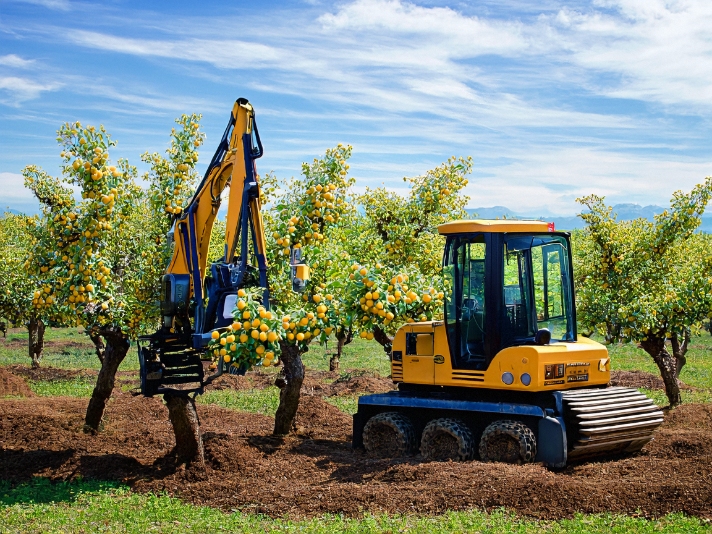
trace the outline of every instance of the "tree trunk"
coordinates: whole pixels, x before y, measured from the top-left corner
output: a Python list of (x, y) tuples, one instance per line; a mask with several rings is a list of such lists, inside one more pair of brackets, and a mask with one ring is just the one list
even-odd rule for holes
[(42, 353), (44, 346), (45, 323), (40, 319), (34, 316), (30, 318), (28, 326), (29, 338), (29, 356), (31, 360), (33, 368), (39, 368), (42, 357)]
[(98, 431), (105, 407), (113, 391), (117, 369), (125, 357), (130, 347), (127, 337), (116, 327), (104, 327), (99, 334), (105, 339), (106, 345), (101, 368), (98, 375), (96, 385), (93, 391), (86, 413), (84, 431), (94, 433)]
[(104, 355), (106, 348), (104, 343), (98, 330), (91, 329), (89, 336), (95, 347), (95, 352), (100, 362), (103, 363), (104, 359)]
[(341, 330), (336, 334), (337, 344), (337, 350), (336, 354), (331, 357), (330, 362), (330, 371), (338, 371), (339, 369), (340, 360), (343, 354), (343, 350), (345, 346), (353, 341), (353, 328), (349, 328), (345, 330)]
[(187, 463), (197, 460), (200, 464), (204, 464), (204, 451), (199, 418), (197, 413), (194, 399), (187, 396), (165, 394), (164, 399), (169, 411), (169, 418), (172, 424), (176, 442), (175, 453), (178, 464)]
[(375, 326), (373, 330), (374, 338), (383, 348), (386, 353), (390, 354), (392, 350), (392, 345), (393, 339), (389, 336), (379, 327)]
[(275, 424), (273, 433), (276, 435), (286, 435), (291, 431), (299, 404), (300, 392), (304, 377), (304, 366), (301, 358), (301, 354), (297, 346), (288, 344), (284, 341), (280, 342), (281, 348), (281, 358), (283, 366), (283, 376), (276, 381), (276, 385), (280, 388), (280, 400), (278, 408), (275, 415)]
[(676, 377), (679, 379), (680, 372), (686, 363), (686, 353), (688, 349), (690, 340), (690, 331), (685, 329), (684, 336), (681, 343), (677, 335), (673, 335), (671, 339), (671, 346), (673, 351), (673, 355), (675, 359)]
[(665, 386), (666, 395), (670, 403), (671, 408), (682, 403), (679, 384), (676, 372), (676, 360), (668, 351), (665, 345), (665, 338), (653, 337), (649, 337), (646, 341), (641, 342), (641, 347), (652, 357), (659, 369)]
[(343, 353), (343, 348), (346, 343), (346, 335), (336, 335), (337, 342), (336, 353), (331, 356), (329, 363), (329, 370), (333, 372), (334, 371), (339, 371), (340, 359)]

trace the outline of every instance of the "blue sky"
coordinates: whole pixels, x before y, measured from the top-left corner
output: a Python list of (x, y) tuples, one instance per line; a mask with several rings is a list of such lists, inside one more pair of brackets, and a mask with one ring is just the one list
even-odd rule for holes
[(126, 157), (141, 170), (140, 153), (165, 150), (174, 118), (182, 113), (201, 112), (208, 138), (200, 162), (207, 163), (223, 131), (234, 99), (245, 96), (254, 104), (266, 154), (257, 167), (283, 177), (298, 176), (300, 165), (340, 142), (354, 145), (351, 169), (360, 189), (382, 185), (402, 192), (402, 176), (421, 174), (453, 155), (473, 156), (476, 165), (467, 190), (471, 207), (504, 205), (517, 212), (535, 215), (571, 215), (579, 210), (574, 198), (591, 193), (604, 194), (611, 203), (666, 204), (675, 189), (689, 189), (712, 172), (710, 112), (712, 108), (712, 3), (708, 0), (622, 0), (566, 1), (485, 0), (477, 2), (392, 0), (212, 2), (106, 0), (100, 3), (65, 0), (0, 0), (0, 205), (33, 213), (38, 209), (22, 185), (20, 170), (34, 163), (57, 175), (60, 161), (54, 133), (64, 120), (104, 125), (119, 143), (111, 157)]

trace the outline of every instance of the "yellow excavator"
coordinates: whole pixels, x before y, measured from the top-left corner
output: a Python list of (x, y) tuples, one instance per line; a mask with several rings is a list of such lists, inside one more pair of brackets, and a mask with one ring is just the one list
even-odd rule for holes
[[(391, 372), (398, 391), (361, 397), (354, 419), (353, 446), (384, 454), (413, 453), (418, 447), (425, 458), (479, 459), (518, 462), (539, 461), (556, 469), (576, 459), (605, 454), (640, 450), (663, 420), (662, 412), (645, 396), (630, 388), (608, 387), (611, 363), (605, 347), (577, 334), (569, 233), (556, 232), (550, 223), (535, 221), (489, 221), (465, 220), (440, 225), (439, 232), (446, 237), (443, 269), (447, 293), (443, 321), (412, 323), (399, 329), (392, 343)], [(258, 180), (254, 162), (263, 152), (252, 106), (243, 98), (234, 105), (227, 128), (200, 185), (185, 210), (175, 218), (171, 233), (174, 244), (172, 257), (161, 281), (161, 329), (138, 340), (141, 386), (143, 395), (202, 393), (207, 384), (226, 370), (221, 358), (215, 372), (206, 378), (202, 362), (213, 332), (231, 325), (238, 290), (247, 287), (262, 287), (264, 308), (269, 308), (265, 236), (260, 208)], [(230, 187), (223, 258), (208, 267), (209, 242), (224, 190)], [(301, 262), (300, 249), (291, 250), (293, 290), (304, 290), (310, 269)], [(229, 372), (245, 373), (231, 366)]]
[[(225, 364), (220, 358), (215, 373), (206, 378), (202, 362), (213, 331), (225, 328), (233, 322), (233, 312), (239, 288), (263, 287), (263, 305), (268, 310), (270, 305), (267, 271), (265, 234), (261, 212), (258, 178), (254, 163), (263, 153), (253, 107), (246, 99), (238, 99), (234, 104), (226, 130), (200, 184), (188, 205), (174, 221), (169, 237), (173, 244), (173, 253), (161, 282), (161, 328), (152, 335), (141, 337), (138, 344), (141, 385), (141, 392), (147, 396), (166, 393), (180, 394), (201, 393), (210, 381), (225, 372)], [(213, 226), (221, 203), (221, 194), (229, 187), (223, 259), (211, 264), (208, 277), (208, 253)], [(294, 291), (303, 291), (309, 276), (309, 268), (301, 262), (301, 249), (292, 249), (291, 258)], [(230, 366), (229, 372), (242, 373), (246, 370)]]
[(445, 223), (437, 229), (446, 238), (443, 269), (447, 293), (443, 320), (408, 324), (397, 330), (390, 353), (392, 378), (398, 388), (395, 392), (361, 396), (354, 419), (353, 446), (384, 455), (399, 455), (419, 451), (424, 458), (466, 460), (478, 457), (484, 461), (541, 462), (553, 468), (561, 468), (571, 461), (596, 456), (639, 451), (653, 436), (653, 432), (663, 421), (663, 414), (652, 401), (634, 389), (610, 386), (610, 360), (606, 347), (577, 334), (570, 238), (568, 233), (556, 231), (552, 222), (505, 220), (464, 220)]

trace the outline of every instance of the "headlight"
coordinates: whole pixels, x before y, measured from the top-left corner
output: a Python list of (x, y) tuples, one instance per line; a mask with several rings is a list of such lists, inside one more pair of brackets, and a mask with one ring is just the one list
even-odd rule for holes
[(509, 372), (505, 372), (502, 376), (502, 380), (506, 385), (510, 385), (514, 382), (514, 378), (513, 374)]
[(528, 386), (530, 385), (531, 381), (531, 376), (527, 373), (523, 373), (520, 377), (520, 379), (523, 385)]

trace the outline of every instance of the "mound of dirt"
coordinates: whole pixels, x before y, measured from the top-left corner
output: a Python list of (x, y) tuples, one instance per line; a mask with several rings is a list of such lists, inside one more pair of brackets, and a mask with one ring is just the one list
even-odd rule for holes
[(96, 377), (99, 371), (86, 369), (65, 369), (50, 367), (44, 367), (34, 368), (22, 365), (14, 365), (7, 368), (14, 374), (30, 380), (51, 381), (72, 380), (78, 377), (84, 378), (89, 377)]
[[(625, 387), (664, 390), (665, 388), (661, 377), (653, 374), (642, 371), (635, 370), (633, 371), (611, 371), (611, 385)], [(681, 382), (679, 387), (684, 390), (692, 390), (693, 388)]]
[(366, 376), (353, 376), (345, 379), (340, 379), (331, 384), (328, 390), (328, 396), (351, 395), (361, 393), (385, 393), (394, 389), (394, 384), (391, 379), (385, 378)]
[(594, 460), (554, 472), (534, 463), (525, 466), (477, 462), (424, 462), (420, 456), (380, 460), (350, 448), (351, 418), (324, 401), (319, 395), (303, 395), (296, 423), (296, 432), (284, 438), (272, 437), (272, 417), (231, 411), (212, 405), (197, 405), (205, 439), (207, 466), (176, 469), (172, 459), (174, 440), (164, 404), (159, 398), (147, 399), (116, 391), (106, 410), (104, 428), (96, 437), (81, 432), (87, 400), (72, 398), (0, 400), (0, 478), (19, 482), (39, 475), (59, 481), (78, 477), (124, 481), (140, 492), (168, 492), (193, 503), (279, 516), (306, 517), (327, 513), (342, 513), (352, 517), (368, 512), (435, 514), (448, 510), (508, 508), (533, 518), (556, 519), (582, 513), (639, 513), (647, 517), (658, 517), (674, 511), (712, 519), (712, 405), (684, 405), (670, 412), (655, 439), (640, 453), (629, 457)]
[(337, 408), (317, 396), (301, 395), (300, 403), (294, 425), (296, 432), (299, 436), (308, 437), (314, 439), (338, 439), (346, 436), (350, 438), (352, 422), (352, 417), (342, 412)]
[(237, 390), (247, 390), (255, 388), (253, 384), (246, 376), (226, 374), (223, 374), (208, 385), (206, 389), (209, 390), (224, 390), (228, 389)]
[(30, 389), (24, 379), (9, 372), (4, 368), (0, 366), (0, 398), (10, 396), (29, 397), (33, 397), (34, 393)]

